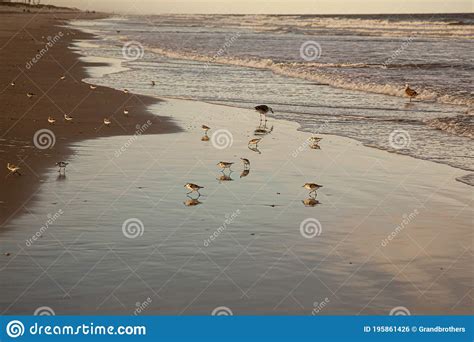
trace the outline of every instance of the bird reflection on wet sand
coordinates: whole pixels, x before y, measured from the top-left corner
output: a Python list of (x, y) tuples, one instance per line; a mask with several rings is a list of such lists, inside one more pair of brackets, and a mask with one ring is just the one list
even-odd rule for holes
[(200, 196), (199, 196), (196, 198), (191, 198), (190, 196), (186, 196), (190, 198), (182, 203), (186, 206), (196, 206), (203, 203), (200, 201), (199, 200)]
[(208, 135), (207, 136), (207, 132), (205, 132), (205, 134), (201, 137), (201, 141), (209, 141), (210, 139)]
[(303, 203), (305, 207), (313, 207), (321, 203), (313, 197), (309, 197), (309, 198), (302, 200), (302, 204)]
[(227, 174), (222, 171), (221, 170), (221, 175), (217, 177), (217, 179), (219, 182), (228, 181), (233, 181), (233, 177), (232, 179), (231, 174), (234, 172), (229, 172), (231, 173)]
[(254, 135), (259, 136), (266, 135), (272, 132), (273, 130), (273, 126), (269, 129), (267, 128), (266, 123), (262, 125), (260, 122), (260, 124), (254, 131)]
[(308, 146), (312, 149), (319, 149), (317, 150), (321, 149), (320, 145), (316, 143), (314, 143)]
[(250, 146), (249, 144), (248, 149), (259, 154), (263, 153), (258, 149), (258, 147), (256, 146)]
[(241, 178), (248, 176), (250, 172), (250, 169), (245, 169), (241, 172), (240, 177)]

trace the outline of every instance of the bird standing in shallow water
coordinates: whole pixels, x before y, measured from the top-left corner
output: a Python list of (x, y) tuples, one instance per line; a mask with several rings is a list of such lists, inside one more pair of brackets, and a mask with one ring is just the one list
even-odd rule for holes
[(61, 173), (61, 170), (63, 170), (65, 174), (65, 172), (66, 166), (70, 163), (62, 161), (59, 162), (56, 163), (56, 166), (60, 167), (59, 168), (58, 172)]
[(309, 194), (311, 195), (311, 193), (316, 194), (316, 191), (323, 186), (315, 183), (306, 183), (302, 186), (306, 189), (310, 190)]
[(207, 133), (211, 128), (205, 125), (200, 126), (203, 127), (201, 128), (205, 131), (206, 135)]
[(255, 145), (255, 147), (258, 147), (258, 143), (263, 139), (260, 138), (254, 138), (256, 139), (251, 139), (248, 144), (249, 145)]
[(201, 195), (199, 191), (200, 189), (205, 188), (196, 184), (191, 183), (187, 183), (183, 186), (186, 188), (189, 190), (191, 190), (186, 194), (189, 194), (193, 192), (197, 192), (200, 196)]
[(271, 107), (270, 107), (266, 105), (259, 105), (255, 107), (254, 107), (256, 111), (260, 114), (260, 121), (262, 121), (262, 115), (266, 124), (267, 120), (266, 116), (269, 112), (274, 113)]
[(12, 174), (16, 174), (20, 176), (21, 176), (21, 173), (19, 172), (20, 168), (19, 166), (13, 164), (7, 163), (7, 168), (10, 172)]
[(413, 98), (414, 98), (418, 96), (418, 94), (415, 90), (410, 88), (408, 84), (407, 83), (405, 89), (405, 93), (410, 99), (410, 103), (412, 99)]
[(231, 162), (226, 162), (220, 161), (222, 162), (217, 163), (217, 167), (218, 166), (222, 169), (224, 170), (227, 169), (231, 170), (231, 166), (235, 163)]

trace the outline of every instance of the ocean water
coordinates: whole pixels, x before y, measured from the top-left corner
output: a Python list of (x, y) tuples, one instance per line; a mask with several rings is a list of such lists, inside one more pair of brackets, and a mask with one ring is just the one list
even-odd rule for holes
[[(302, 130), (351, 137), (371, 146), (449, 165), (469, 171), (474, 170), (474, 117), (472, 113), (472, 89), (474, 18), (472, 14), (459, 15), (345, 16), (204, 15), (170, 15), (139, 17), (116, 17), (95, 21), (74, 21), (72, 25), (97, 34), (101, 43), (78, 46), (82, 55), (122, 59), (128, 70), (90, 81), (118, 88), (126, 87), (136, 93), (190, 99), (246, 108), (265, 103), (275, 110), (274, 116), (298, 122)], [(419, 92), (418, 100), (410, 103), (404, 95), (405, 83)], [(472, 185), (472, 174), (467, 174), (461, 181)], [(150, 86), (152, 79), (157, 83), (155, 87)]]

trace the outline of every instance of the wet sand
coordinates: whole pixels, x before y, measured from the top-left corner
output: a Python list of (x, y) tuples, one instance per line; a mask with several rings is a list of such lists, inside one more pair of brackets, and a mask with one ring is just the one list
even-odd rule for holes
[[(152, 134), (178, 131), (177, 127), (164, 117), (153, 115), (147, 111), (146, 106), (159, 100), (101, 87), (93, 91), (81, 80), (88, 76), (85, 67), (93, 64), (78, 60), (78, 56), (70, 47), (73, 40), (91, 38), (91, 35), (61, 26), (71, 19), (78, 18), (99, 18), (105, 15), (71, 11), (49, 11), (43, 10), (35, 13), (6, 13), (0, 10), (0, 57), (2, 61), (0, 65), (0, 99), (2, 106), (0, 113), (0, 203), (0, 229), (4, 229), (6, 222), (15, 215), (22, 212), (24, 206), (35, 199), (45, 168), (53, 166), (58, 161), (66, 159), (71, 155), (70, 145), (75, 142), (91, 138), (130, 134), (135, 134), (137, 124), (141, 125), (150, 120), (154, 123), (145, 134)], [(35, 147), (33, 140), (34, 134), (41, 129), (50, 129), (55, 137), (55, 147), (42, 150)], [(10, 175), (6, 167), (8, 162), (19, 165), (23, 176)], [(113, 120), (112, 127), (104, 127), (102, 119), (107, 116)], [(65, 123), (62, 116), (66, 113), (74, 117), (73, 124)], [(57, 120), (54, 126), (47, 123), (48, 116), (52, 116)], [(130, 114), (127, 118), (122, 114), (124, 106), (130, 109)], [(29, 92), (36, 93), (35, 97), (29, 98), (25, 95)], [(36, 54), (40, 56), (36, 61), (32, 61)], [(65, 80), (60, 80), (60, 76), (66, 76)]]
[[(372, 149), (352, 140), (333, 136), (323, 136), (320, 151), (307, 148), (308, 133), (297, 132), (298, 124), (270, 119), (273, 132), (262, 139), (258, 153), (247, 148), (247, 143), (258, 123), (258, 115), (252, 111), (181, 100), (167, 100), (151, 107), (154, 113), (168, 113), (184, 131), (176, 134), (141, 136), (131, 143), (127, 136), (83, 141), (74, 145), (74, 156), (66, 178), (58, 178), (52, 168), (40, 188), (39, 200), (22, 216), (12, 221), (3, 235), (4, 247), (13, 254), (2, 260), (2, 288), (1, 305), (5, 314), (28, 313), (32, 307), (49, 306), (58, 314), (133, 314), (145, 305), (140, 314), (210, 314), (215, 307), (226, 306), (236, 315), (263, 314), (387, 314), (395, 307), (404, 306), (413, 314), (472, 314), (471, 282), (472, 270), (471, 188), (454, 180), (461, 171), (450, 167)], [(231, 147), (216, 150), (211, 141), (202, 141), (201, 123), (212, 126), (209, 137), (220, 128), (230, 130), (233, 140)], [(309, 192), (300, 186), (309, 180), (322, 184), (315, 207), (304, 206)], [(193, 182), (205, 187), (197, 205), (192, 206), (183, 184)], [(307, 239), (301, 231), (302, 221), (316, 218), (321, 224), (320, 233)], [(216, 163), (221, 160), (236, 162), (229, 180), (223, 180)], [(123, 223), (136, 218), (143, 224), (129, 237), (123, 232)], [(239, 157), (251, 159), (250, 173), (243, 177)], [(93, 178), (88, 171), (91, 166), (102, 168)], [(29, 245), (27, 240), (40, 231), (41, 238)], [(45, 230), (47, 219), (54, 220)]]

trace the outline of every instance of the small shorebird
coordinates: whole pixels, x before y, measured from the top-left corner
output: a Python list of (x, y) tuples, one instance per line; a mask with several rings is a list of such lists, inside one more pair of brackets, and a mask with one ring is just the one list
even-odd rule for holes
[(317, 190), (323, 186), (315, 183), (306, 183), (301, 187), (305, 187), (303, 188), (310, 190), (309, 194), (313, 193), (316, 194), (316, 190)]
[(189, 194), (193, 192), (197, 192), (200, 196), (201, 195), (199, 191), (200, 189), (205, 188), (196, 184), (191, 183), (187, 183), (183, 186), (186, 188), (189, 190), (191, 190), (186, 194)]
[(129, 94), (129, 90), (127, 89), (123, 89), (123, 93), (127, 94), (128, 92)]
[(56, 166), (60, 167), (59, 168), (58, 172), (61, 173), (61, 170), (63, 170), (65, 174), (65, 172), (66, 166), (70, 163), (62, 161), (59, 162), (56, 163)]
[(410, 99), (410, 103), (412, 99), (413, 98), (414, 98), (418, 96), (418, 94), (415, 90), (410, 88), (408, 84), (406, 84), (405, 89), (405, 93)]
[(50, 125), (51, 123), (51, 125), (55, 123), (56, 122), (56, 118), (55, 120), (52, 116), (49, 116), (47, 120)]
[(12, 174), (17, 174), (21, 176), (21, 173), (19, 172), (20, 168), (19, 166), (13, 164), (7, 163), (7, 168), (10, 172)]
[(264, 118), (266, 123), (267, 120), (266, 117), (266, 114), (270, 112), (273, 113), (274, 113), (271, 107), (270, 107), (266, 105), (259, 105), (255, 107), (254, 107), (256, 111), (260, 114), (260, 121), (262, 121), (262, 115)]
[(15, 82), (13, 80), (10, 84), (11, 86), (15, 86)]
[(263, 139), (259, 138), (254, 138), (256, 139), (251, 139), (248, 144), (249, 146), (251, 145), (255, 145), (255, 147), (258, 147), (258, 143)]
[(152, 80), (151, 83), (152, 86), (155, 86), (155, 84), (156, 86), (155, 81)]
[(66, 78), (66, 76), (64, 75), (60, 77), (60, 80), (65, 80)]
[(32, 97), (36, 96), (36, 94), (29, 92), (26, 94), (28, 98), (32, 98)]
[(317, 143), (319, 142), (324, 138), (313, 136), (309, 138), (309, 141), (312, 143)]
[(110, 126), (111, 122), (110, 119), (106, 118), (105, 119), (104, 117), (103, 122), (106, 126)]
[(231, 166), (235, 163), (231, 162), (225, 162), (221, 161), (216, 165), (218, 166), (222, 169), (224, 170), (227, 169), (231, 170)]
[(64, 114), (64, 120), (68, 122), (71, 122), (73, 119), (74, 118), (68, 115), (69, 114)]
[(91, 85), (88, 87), (92, 90), (98, 89), (97, 88), (97, 86)]
[(202, 128), (205, 132), (206, 134), (211, 128), (205, 125), (202, 125)]
[(244, 170), (246, 170), (250, 169), (250, 161), (246, 158), (240, 158), (242, 161), (244, 166)]
[(128, 117), (129, 111), (128, 109), (124, 109), (123, 112), (123, 113), (126, 117), (127, 115)]

